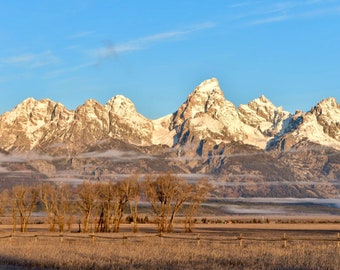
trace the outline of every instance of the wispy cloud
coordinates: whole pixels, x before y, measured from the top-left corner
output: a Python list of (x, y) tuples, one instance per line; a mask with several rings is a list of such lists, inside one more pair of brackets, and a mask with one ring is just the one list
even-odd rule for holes
[(71, 73), (79, 71), (79, 70), (93, 66), (97, 65), (96, 64), (95, 62), (87, 62), (78, 65), (66, 67), (48, 72), (46, 77), (47, 79), (56, 77), (63, 74), (67, 73)]
[(40, 53), (35, 54), (31, 53), (22, 54), (5, 58), (1, 60), (0, 60), (3, 64), (10, 65), (14, 65), (21, 66), (25, 68), (39, 68), (45, 66), (57, 64), (59, 62), (59, 58), (53, 54), (53, 52), (49, 50), (47, 50)]
[[(97, 66), (100, 62), (106, 59), (118, 57), (118, 55), (122, 53), (146, 49), (159, 42), (172, 41), (177, 39), (182, 38), (194, 32), (215, 27), (215, 24), (210, 22), (200, 24), (181, 30), (164, 32), (131, 40), (127, 42), (115, 45), (110, 41), (105, 41), (104, 46), (94, 49), (85, 51), (89, 58), (87, 62), (78, 64), (71, 66), (65, 67), (48, 72), (45, 78), (50, 79), (61, 75), (67, 73), (71, 73), (79, 71), (79, 70), (93, 66)], [(67, 37), (70, 39), (76, 39), (85, 37), (91, 35), (96, 32), (92, 31), (82, 32), (74, 34)], [(33, 61), (35, 55), (23, 55), (22, 57), (15, 59), (10, 59), (12, 62), (17, 61)], [(65, 49), (78, 49), (79, 51), (79, 46), (70, 46)], [(35, 63), (35, 67), (36, 65), (39, 63)]]
[(71, 35), (66, 37), (68, 38), (66, 39), (78, 39), (87, 37), (92, 35), (96, 32), (94, 31), (82, 31), (84, 32), (79, 32)]
[(34, 55), (30, 54), (26, 54), (22, 55), (14, 56), (4, 59), (3, 62), (9, 64), (18, 64), (31, 62), (34, 58)]
[(195, 32), (215, 27), (216, 23), (208, 22), (202, 24), (196, 25), (190, 28), (184, 29), (182, 30), (170, 31), (159, 33), (152, 35), (143, 37), (128, 41), (129, 42), (119, 44), (114, 46), (112, 42), (108, 42), (105, 46), (92, 50), (88, 53), (100, 59), (115, 57), (120, 53), (126, 52), (146, 49), (157, 43), (167, 41), (172, 41), (177, 39), (182, 38), (194, 32)]
[(290, 17), (291, 16), (283, 15), (282, 16), (278, 16), (270, 17), (262, 19), (255, 20), (249, 23), (249, 25), (254, 25), (265, 24), (277, 22), (285, 21), (289, 19)]
[(248, 1), (233, 5), (228, 7), (238, 11), (236, 15), (233, 14), (234, 20), (241, 20), (245, 21), (244, 26), (251, 26), (276, 23), (295, 19), (308, 19), (335, 14), (340, 14), (340, 6), (333, 1), (321, 0), (290, 1), (268, 1)]

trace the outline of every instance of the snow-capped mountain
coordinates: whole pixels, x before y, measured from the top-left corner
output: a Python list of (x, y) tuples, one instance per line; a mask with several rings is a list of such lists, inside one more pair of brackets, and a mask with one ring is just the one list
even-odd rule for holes
[[(0, 115), (0, 173), (12, 170), (1, 159), (3, 155), (23, 154), (48, 155), (50, 159), (38, 162), (39, 158), (28, 159), (30, 168), (46, 176), (48, 171), (58, 171), (58, 167), (87, 175), (100, 167), (108, 175), (112, 173), (153, 172), (163, 170), (170, 170), (181, 173), (206, 173), (246, 181), (300, 181), (324, 179), (340, 179), (340, 106), (334, 98), (324, 99), (306, 113), (299, 111), (292, 114), (275, 105), (263, 95), (237, 108), (234, 104), (226, 99), (217, 79), (213, 78), (203, 82), (195, 88), (184, 103), (173, 113), (156, 120), (151, 120), (138, 113), (132, 101), (121, 95), (115, 96), (104, 105), (90, 99), (74, 110), (69, 110), (59, 103), (46, 99), (37, 101), (32, 98), (26, 99), (11, 111)], [(65, 163), (61, 162), (64, 157)]]
[(18, 150), (29, 150), (63, 143), (71, 145), (76, 148), (110, 138), (117, 139), (136, 146), (167, 145), (171, 147), (205, 140), (217, 145), (221, 143), (240, 142), (255, 146), (261, 149), (266, 149), (273, 140), (278, 141), (288, 135), (294, 137), (294, 143), (305, 140), (340, 149), (340, 106), (333, 97), (322, 101), (306, 113), (298, 112), (293, 116), (281, 107), (277, 107), (263, 95), (245, 105), (240, 105), (237, 109), (234, 104), (227, 100), (216, 79), (212, 78), (201, 83), (188, 97), (175, 113), (169, 115), (156, 120), (150, 120), (138, 113), (132, 101), (121, 95), (115, 96), (103, 105), (92, 99), (88, 100), (74, 111), (66, 109), (62, 104), (46, 99), (38, 101), (31, 98), (26, 99), (11, 111), (3, 114), (0, 118), (0, 132), (1, 148), (7, 151)]

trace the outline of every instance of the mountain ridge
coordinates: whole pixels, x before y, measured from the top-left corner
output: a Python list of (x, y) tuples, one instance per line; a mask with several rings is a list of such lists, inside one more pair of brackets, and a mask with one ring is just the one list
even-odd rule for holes
[[(292, 114), (273, 104), (269, 99), (262, 95), (246, 104), (236, 106), (226, 99), (217, 79), (211, 78), (198, 85), (178, 109), (174, 112), (155, 120), (151, 120), (139, 113), (131, 100), (121, 95), (114, 96), (104, 104), (92, 99), (87, 100), (74, 110), (70, 110), (60, 103), (47, 99), (37, 100), (29, 98), (20, 103), (12, 110), (0, 115), (0, 179), (13, 171), (13, 166), (8, 157), (20, 153), (36, 153), (42, 157), (40, 161), (27, 159), (14, 167), (22, 167), (32, 171), (43, 177), (55, 179), (61, 172), (67, 174), (75, 172), (76, 178), (83, 179), (97, 175), (100, 170), (104, 178), (127, 173), (154, 173), (170, 170), (178, 173), (211, 175), (225, 182), (252, 184), (259, 187), (255, 189), (239, 187), (237, 191), (231, 187), (225, 192), (229, 194), (287, 194), (318, 196), (333, 196), (339, 192), (339, 186), (331, 183), (340, 178), (340, 107), (335, 98), (330, 97), (322, 100), (307, 112), (297, 111)], [(312, 187), (296, 188), (292, 191), (265, 184), (276, 181), (285, 182), (327, 182), (327, 188)], [(5, 162), (1, 162), (1, 156), (6, 156)]]
[(103, 105), (92, 99), (87, 100), (74, 110), (70, 110), (60, 103), (48, 99), (36, 100), (32, 98), (27, 98), (12, 110), (0, 116), (0, 138), (2, 142), (1, 148), (7, 151), (17, 150), (22, 151), (31, 151), (38, 145), (46, 145), (63, 141), (73, 145), (80, 144), (88, 144), (102, 139), (111, 138), (118, 139), (137, 146), (166, 145), (173, 147), (196, 141), (209, 140), (216, 144), (222, 143), (241, 142), (255, 146), (261, 149), (272, 149), (282, 140), (286, 141), (289, 136), (291, 142), (280, 149), (284, 149), (306, 139), (310, 141), (340, 150), (340, 107), (335, 98), (330, 97), (319, 102), (306, 113), (297, 110), (294, 115), (275, 105), (263, 95), (247, 103), (236, 106), (226, 99), (217, 79), (212, 77), (198, 85), (183, 104), (173, 113), (155, 120), (148, 119), (137, 111), (132, 101), (122, 95), (114, 96)]

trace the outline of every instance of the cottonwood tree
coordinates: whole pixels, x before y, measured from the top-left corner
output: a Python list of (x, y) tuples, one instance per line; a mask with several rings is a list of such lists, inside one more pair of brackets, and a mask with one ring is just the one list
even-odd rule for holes
[(63, 184), (58, 185), (54, 184), (46, 183), (40, 186), (40, 200), (44, 205), (47, 212), (48, 219), (50, 231), (55, 231), (55, 225), (58, 224), (59, 232), (64, 232), (66, 217), (70, 209), (71, 192), (71, 188), (68, 184)]
[(140, 177), (137, 173), (128, 177), (123, 180), (120, 185), (123, 192), (126, 194), (129, 207), (129, 210), (132, 218), (133, 224), (133, 232), (137, 232), (138, 230), (137, 220), (138, 218), (138, 204), (140, 197), (140, 187), (138, 181)]
[(155, 176), (153, 175), (147, 175), (144, 182), (142, 184), (144, 192), (146, 196), (152, 207), (155, 214), (159, 232), (173, 232), (173, 222), (176, 215), (185, 202), (188, 200), (188, 196), (190, 196), (190, 186), (184, 179), (177, 176), (173, 174), (168, 172), (168, 173)]
[(208, 183), (206, 179), (202, 179), (193, 185), (191, 187), (190, 193), (188, 197), (187, 206), (185, 210), (185, 232), (192, 232), (192, 228), (194, 221), (194, 216), (197, 212), (199, 207), (204, 200), (205, 200), (211, 189), (211, 185)]
[(132, 215), (134, 223), (133, 231), (137, 232), (137, 222), (138, 208), (139, 194), (138, 175), (134, 175), (124, 179), (121, 182), (115, 183), (111, 181), (107, 183), (103, 182), (96, 184), (97, 196), (97, 204), (98, 222), (96, 227), (96, 231), (104, 232), (108, 232), (112, 230), (114, 232), (119, 232), (121, 222), (126, 209), (129, 204), (130, 214)]
[(54, 211), (57, 198), (56, 190), (55, 186), (51, 186), (53, 185), (49, 183), (44, 183), (39, 187), (40, 199), (40, 200), (43, 204), (47, 213), (47, 217), (49, 225), (49, 230), (54, 233), (56, 222), (55, 211)]
[(96, 189), (94, 184), (90, 182), (86, 181), (85, 180), (82, 184), (77, 187), (76, 193), (78, 198), (77, 199), (78, 207), (81, 214), (83, 218), (83, 230), (84, 232), (88, 232), (91, 219), (94, 213), (96, 205), (97, 193), (97, 189)]
[(16, 215), (17, 211), (19, 213), (20, 221), (20, 231), (22, 232), (26, 232), (28, 223), (31, 216), (33, 210), (36, 205), (38, 197), (38, 189), (35, 187), (19, 185), (12, 187), (12, 195), (14, 199), (12, 206), (13, 208), (13, 224), (16, 224)]
[(116, 187), (114, 183), (112, 182), (105, 183), (101, 182), (96, 185), (98, 204), (98, 208), (97, 206), (99, 216), (96, 231), (104, 232), (108, 232), (110, 231), (111, 219), (113, 209), (115, 200), (114, 202), (115, 191)]
[(116, 188), (114, 190), (115, 195), (114, 198), (113, 218), (113, 231), (115, 232), (119, 232), (121, 222), (122, 222), (123, 215), (128, 201), (128, 196), (127, 191), (123, 182), (120, 182), (116, 184)]
[(66, 184), (62, 184), (57, 186), (57, 200), (55, 206), (55, 214), (57, 221), (59, 229), (59, 232), (64, 232), (65, 224), (67, 216), (69, 213), (71, 209), (71, 205), (70, 205), (72, 194), (72, 190), (70, 185)]
[(3, 190), (0, 194), (0, 217), (4, 212), (8, 203), (9, 197), (9, 191), (7, 189)]

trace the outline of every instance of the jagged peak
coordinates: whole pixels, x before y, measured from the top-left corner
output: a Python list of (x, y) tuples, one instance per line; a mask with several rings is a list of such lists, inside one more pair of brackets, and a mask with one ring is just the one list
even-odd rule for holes
[(218, 88), (218, 89), (220, 88), (218, 80), (215, 78), (211, 78), (204, 81), (196, 87), (195, 91), (193, 92), (209, 93), (213, 91), (214, 89)]
[(41, 108), (46, 108), (50, 106), (52, 106), (54, 107), (57, 103), (49, 99), (48, 98), (44, 99), (37, 100), (32, 97), (30, 97), (24, 100), (16, 106), (13, 110), (13, 112), (23, 112), (26, 114), (32, 110), (36, 109), (36, 108), (40, 109)]
[(190, 102), (193, 98), (193, 100), (200, 99), (205, 101), (219, 99), (225, 99), (224, 94), (219, 85), (219, 81), (215, 78), (211, 78), (211, 79), (206, 80), (199, 84), (189, 96), (187, 102)]
[(30, 98), (27, 98), (20, 103), (15, 107), (15, 110), (23, 108), (34, 107), (38, 102), (39, 101), (32, 97), (28, 97)]
[[(267, 108), (267, 110), (269, 110), (273, 112), (275, 111), (280, 112), (287, 113), (289, 112), (284, 111), (283, 107), (281, 106), (278, 107), (271, 102), (268, 98), (263, 95), (260, 96), (260, 97), (253, 100), (248, 103), (247, 106), (252, 109), (256, 111), (260, 109), (262, 107)], [(245, 105), (240, 105), (241, 108), (244, 108)]]
[(94, 106), (98, 105), (103, 106), (103, 105), (94, 99), (89, 99), (87, 100), (86, 100), (84, 104), (81, 106)]
[(107, 102), (105, 107), (106, 107), (108, 111), (111, 111), (119, 115), (127, 115), (127, 114), (136, 112), (136, 109), (134, 103), (128, 98), (122, 95), (116, 95)]
[(262, 94), (259, 98), (260, 101), (264, 103), (273, 103), (271, 101)]
[(275, 107), (276, 109), (276, 106), (266, 97), (262, 94), (260, 97), (256, 98), (253, 100), (249, 102), (249, 104), (253, 104), (255, 103), (259, 105), (266, 106)]
[(320, 101), (316, 106), (316, 107), (331, 108), (338, 108), (339, 106), (339, 105), (334, 97), (328, 97), (330, 98), (326, 98)]
[[(326, 122), (330, 122), (334, 121), (338, 123), (340, 123), (340, 106), (337, 102), (335, 98), (331, 97), (324, 99), (311, 109), (310, 112), (311, 113), (315, 115), (319, 118), (323, 118)], [(327, 121), (324, 119), (328, 119)]]
[(19, 105), (22, 104), (34, 103), (38, 101), (32, 97), (29, 97), (27, 98), (20, 103)]

